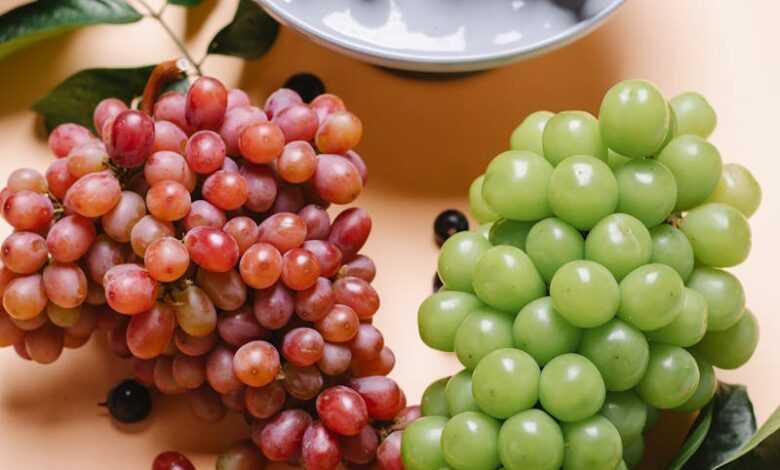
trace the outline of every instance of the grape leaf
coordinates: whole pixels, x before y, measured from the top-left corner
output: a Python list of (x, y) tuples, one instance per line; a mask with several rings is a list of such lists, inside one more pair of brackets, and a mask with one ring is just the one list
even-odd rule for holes
[[(46, 129), (50, 131), (59, 124), (67, 122), (75, 122), (94, 130), (92, 116), (95, 106), (104, 98), (115, 97), (129, 103), (137, 96), (141, 95), (154, 65), (134, 68), (100, 68), (83, 70), (67, 78), (47, 95), (39, 100), (33, 105), (33, 109), (43, 116)], [(181, 90), (186, 90), (188, 81), (184, 79), (172, 84), (169, 88)]]
[(168, 3), (180, 6), (191, 7), (198, 6), (201, 2), (202, 4), (202, 0), (168, 0)]
[(0, 16), (0, 59), (19, 49), (38, 41), (83, 26), (104, 23), (119, 24), (136, 22), (142, 19), (142, 15), (123, 0), (39, 0), (13, 9)]
[(231, 23), (218, 32), (209, 45), (208, 52), (239, 57), (246, 59), (256, 59), (265, 54), (271, 47), (278, 33), (279, 24), (272, 18), (257, 4), (251, 0), (240, 0), (236, 13)]
[(716, 467), (717, 469), (728, 470), (772, 470), (780, 468), (780, 407), (775, 411), (753, 437), (740, 449), (738, 453)]

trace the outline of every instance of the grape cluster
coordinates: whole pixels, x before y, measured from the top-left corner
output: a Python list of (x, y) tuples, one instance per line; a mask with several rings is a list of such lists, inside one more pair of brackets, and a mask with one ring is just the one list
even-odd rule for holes
[(599, 119), (583, 111), (539, 112), (529, 115), (511, 135), (511, 150), (496, 156), (469, 189), (471, 213), (482, 224), (477, 230), (454, 233), (443, 245), (437, 268), (444, 287), (423, 301), (418, 313), (419, 334), (430, 348), (455, 353), (465, 369), (455, 375), (435, 381), (426, 389), (421, 403), (423, 417), (404, 430), (400, 456), (407, 470), (485, 470), (498, 468), (530, 470), (614, 470), (634, 467), (643, 458), (644, 434), (662, 410), (689, 413), (705, 406), (717, 389), (714, 368), (735, 369), (747, 361), (758, 345), (757, 319), (745, 306), (745, 293), (739, 279), (724, 269), (744, 262), (752, 246), (748, 219), (760, 205), (761, 189), (748, 170), (737, 164), (723, 164), (717, 148), (707, 140), (717, 120), (709, 103), (697, 93), (686, 93), (667, 101), (653, 84), (633, 79), (616, 84), (603, 98)]
[(252, 439), (269, 461), (301, 461), (307, 468), (334, 469), (339, 462), (366, 463), (373, 460), (381, 437), (371, 424), (389, 422), (407, 405), (402, 390), (387, 376), (396, 360), (372, 320), (381, 302), (371, 283), (376, 273), (373, 261), (360, 253), (373, 224), (366, 210), (354, 207), (339, 212), (333, 220), (326, 209), (332, 204), (351, 204), (361, 192), (367, 177), (365, 163), (353, 149), (361, 139), (362, 124), (337, 95), (321, 94), (307, 104), (296, 92), (283, 88), (271, 94), (262, 109), (251, 105), (247, 93), (202, 76), (185, 93), (168, 92), (154, 102), (151, 115), (110, 97), (94, 109), (95, 134), (77, 124), (61, 124), (49, 136), (49, 146), (57, 158), (43, 175), (27, 168), (12, 172), (0, 197), (3, 218), (16, 230), (2, 243), (0, 346), (14, 346), (21, 357), (41, 363), (54, 362), (65, 348), (82, 347), (96, 330), (105, 332), (115, 355), (131, 358), (136, 379), (164, 394), (187, 394), (194, 414), (209, 422), (220, 420), (229, 409), (243, 413), (253, 421)]

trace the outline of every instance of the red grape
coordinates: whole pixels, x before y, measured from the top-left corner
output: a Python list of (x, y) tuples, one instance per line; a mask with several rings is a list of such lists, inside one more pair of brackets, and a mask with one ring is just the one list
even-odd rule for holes
[(131, 240), (131, 232), (137, 222), (141, 220), (146, 214), (146, 207), (143, 198), (135, 192), (129, 191), (122, 191), (118, 203), (107, 213), (101, 217), (101, 224), (105, 232), (113, 239), (120, 242), (127, 242)]
[(169, 121), (173, 123), (186, 133), (190, 134), (195, 131), (189, 124), (186, 119), (185, 113), (186, 103), (186, 99), (185, 95), (179, 92), (172, 91), (166, 93), (159, 97), (154, 107), (154, 119), (157, 121)]
[(326, 316), (330, 311), (335, 303), (331, 283), (328, 279), (321, 276), (311, 288), (296, 292), (295, 307), (295, 311), (299, 318), (305, 321), (315, 322), (320, 320)]
[(239, 106), (250, 105), (250, 98), (246, 92), (240, 89), (234, 88), (228, 91), (227, 100), (227, 109), (229, 110), (235, 107)]
[(356, 391), (344, 386), (334, 386), (323, 391), (316, 400), (316, 406), (317, 412), (324, 425), (330, 430), (342, 436), (354, 436), (359, 434), (368, 423), (368, 411), (364, 400)]
[(187, 389), (197, 389), (206, 382), (206, 376), (205, 359), (202, 357), (194, 357), (180, 354), (175, 357), (173, 361), (173, 376), (178, 385)]
[(106, 121), (115, 117), (122, 112), (128, 109), (128, 108), (124, 101), (117, 98), (107, 98), (100, 101), (93, 111), (93, 124), (95, 129), (99, 132), (101, 131)]
[(276, 123), (283, 133), (285, 138), (288, 142), (300, 140), (301, 141), (309, 141), (313, 140), (320, 124), (316, 113), (307, 104), (293, 104), (283, 109), (273, 116), (272, 122)]
[[(79, 178), (87, 174), (101, 171), (107, 168), (108, 156), (104, 144), (98, 141), (92, 141), (74, 148), (69, 154), (67, 158), (68, 171), (74, 176)], [(9, 189), (13, 189), (9, 181)]]
[(251, 211), (260, 213), (269, 210), (273, 205), (277, 195), (278, 187), (272, 170), (267, 165), (258, 165), (246, 164), (241, 167), (240, 172), (247, 182), (247, 189), (248, 197), (245, 203), (245, 208)]
[(242, 282), (242, 278), (236, 270), (232, 270), (222, 273), (211, 272), (203, 269), (198, 269), (196, 279), (197, 284), (204, 290), (217, 308), (229, 311), (236, 310), (245, 304), (247, 297), (247, 290), (246, 285)]
[(65, 159), (53, 161), (46, 171), (45, 176), (49, 190), (53, 196), (59, 199), (64, 198), (68, 188), (78, 179), (68, 171), (68, 161)]
[(64, 345), (64, 335), (62, 329), (52, 325), (47, 325), (37, 329), (26, 333), (24, 339), (25, 348), (27, 352), (32, 360), (41, 364), (49, 364), (57, 360), (61, 355)]
[(202, 186), (202, 194), (205, 199), (217, 207), (226, 211), (238, 209), (248, 200), (248, 186), (246, 180), (240, 173), (232, 171), (219, 170), (207, 177)]
[(249, 387), (246, 391), (244, 396), (246, 409), (252, 416), (262, 419), (267, 419), (277, 414), (282, 408), (286, 399), (286, 393), (280, 382), (274, 381), (263, 387), (259, 388)]
[(309, 204), (301, 209), (298, 214), (305, 222), (307, 230), (306, 240), (323, 240), (327, 239), (330, 229), (330, 217), (325, 209), (314, 204)]
[(223, 346), (217, 346), (209, 355), (206, 362), (207, 374), (207, 379), (212, 388), (219, 393), (226, 394), (242, 388), (243, 385), (236, 375), (233, 364), (233, 353), (228, 349)]
[(305, 196), (301, 187), (297, 185), (285, 184), (280, 184), (278, 187), (277, 196), (270, 210), (272, 214), (285, 212), (290, 213), (296, 213), (302, 209), (305, 206), (306, 202)]
[(79, 266), (71, 263), (55, 263), (50, 264), (43, 270), (42, 279), (47, 298), (52, 302), (57, 305), (64, 308), (73, 308), (82, 304), (86, 298), (87, 290), (87, 280), (85, 274)]
[(24, 338), (24, 331), (18, 328), (11, 319), (4, 312), (0, 314), (0, 347), (7, 347), (15, 344)]
[(158, 455), (153, 462), (152, 466), (152, 470), (196, 470), (193, 465), (186, 457), (179, 453), (174, 451), (167, 451)]
[(362, 191), (362, 180), (360, 174), (355, 166), (346, 159), (338, 155), (326, 154), (318, 155), (316, 170), (313, 176), (312, 182), (317, 193), (321, 198), (329, 202), (339, 204), (348, 204), (355, 200)]
[(357, 146), (361, 139), (363, 130), (362, 123), (358, 117), (349, 111), (335, 111), (328, 116), (320, 123), (319, 128), (316, 134), (316, 144), (320, 151), (324, 153), (333, 153), (340, 154), (352, 149)]
[(209, 297), (203, 289), (195, 285), (189, 285), (181, 290), (175, 291), (173, 295), (175, 302), (175, 312), (178, 324), (182, 330), (190, 335), (197, 336), (205, 336), (215, 331), (217, 324), (217, 314), (213, 303)]
[(281, 178), (290, 183), (301, 183), (310, 179), (315, 172), (317, 159), (315, 151), (309, 143), (302, 140), (292, 141), (285, 145), (282, 153), (276, 162), (276, 168)]
[(162, 394), (171, 395), (182, 394), (186, 392), (186, 389), (177, 383), (173, 374), (173, 358), (163, 355), (156, 359), (154, 371), (154, 383), (156, 387)]
[[(418, 404), (414, 406), (409, 406), (402, 408), (394, 418), (392, 428), (394, 430), (403, 430), (422, 416), (421, 408)], [(405, 404), (405, 397), (401, 391), (401, 401)]]
[(297, 367), (289, 363), (284, 365), (284, 377), (283, 384), (288, 394), (294, 398), (304, 401), (312, 400), (318, 395), (324, 384), (324, 379), (318, 368), (314, 366), (301, 367)]
[(218, 130), (222, 124), (227, 108), (228, 92), (222, 83), (215, 79), (210, 77), (200, 77), (191, 85), (187, 93), (186, 98), (185, 116), (188, 124), (192, 127), (198, 129), (203, 129)]
[(349, 348), (345, 345), (326, 342), (323, 349), (323, 354), (317, 364), (321, 371), (327, 375), (332, 376), (336, 376), (340, 375), (348, 370), (352, 359), (352, 354)]
[(144, 256), (147, 248), (151, 243), (158, 239), (165, 237), (170, 237), (175, 235), (175, 230), (171, 222), (161, 221), (152, 216), (148, 215), (141, 218), (132, 228), (130, 235), (130, 240), (132, 248), (135, 254), (140, 257)]
[(190, 191), (194, 191), (197, 180), (196, 174), (192, 170), (183, 156), (178, 153), (163, 150), (153, 153), (147, 161), (144, 167), (144, 176), (148, 184), (152, 186), (162, 181), (168, 180), (177, 182), (185, 186)]
[(204, 336), (192, 336), (181, 329), (177, 329), (174, 335), (174, 343), (179, 351), (190, 356), (199, 356), (204, 355), (213, 349), (217, 343), (218, 339), (215, 332), (213, 332)]
[(312, 423), (306, 430), (303, 436), (302, 445), (302, 462), (307, 470), (331, 470), (337, 468), (341, 460), (341, 454), (338, 441), (332, 433), (320, 423)]
[(143, 359), (149, 359), (157, 357), (165, 351), (172, 340), (176, 324), (176, 318), (172, 307), (158, 302), (150, 309), (131, 318), (126, 332), (128, 348), (135, 357)]
[(103, 282), (106, 294), (106, 299), (111, 308), (126, 315), (134, 315), (149, 310), (155, 303), (158, 292), (158, 284), (146, 269), (134, 264), (123, 264), (112, 267), (105, 275)]
[(226, 155), (226, 146), (220, 135), (213, 131), (207, 130), (197, 132), (191, 136), (187, 142), (184, 153), (187, 161), (191, 169), (195, 172), (201, 174), (209, 174), (220, 169), (224, 162)]
[(245, 127), (241, 132), (238, 141), (238, 145), (241, 155), (249, 161), (257, 164), (269, 163), (282, 154), (285, 143), (285, 137), (278, 125), (272, 122), (256, 122)]
[(264, 426), (260, 434), (260, 448), (267, 459), (274, 461), (286, 461), (291, 459), (300, 451), (304, 434), (312, 420), (310, 416), (304, 411), (293, 409), (282, 412)]
[(395, 357), (391, 349), (385, 346), (379, 356), (375, 359), (363, 361), (355, 359), (351, 366), (351, 372), (354, 377), (365, 377), (378, 375), (385, 376), (391, 372), (395, 364)]
[(377, 449), (376, 454), (376, 458), (381, 470), (404, 470), (404, 467), (401, 452), (401, 445), (402, 431), (394, 431), (384, 439)]
[(196, 227), (204, 226), (218, 229), (223, 227), (227, 223), (227, 218), (224, 212), (205, 200), (197, 200), (192, 203), (189, 212), (183, 221), (184, 227), (187, 231), (191, 230)]
[(65, 328), (66, 334), (74, 337), (85, 338), (89, 338), (97, 327), (98, 315), (95, 308), (88, 305), (84, 305), (80, 307), (80, 313), (77, 322), (72, 326)]
[(318, 117), (318, 122), (323, 123), (330, 114), (339, 111), (346, 111), (346, 107), (342, 99), (335, 95), (326, 93), (315, 97), (310, 104), (310, 106), (316, 113)]
[(259, 241), (269, 243), (274, 246), (282, 253), (302, 245), (306, 237), (306, 224), (298, 215), (284, 212), (273, 215), (262, 222), (259, 226)]
[(175, 152), (179, 154), (183, 154), (188, 139), (187, 134), (175, 124), (169, 121), (155, 121), (155, 138), (150, 152), (168, 151)]
[(283, 282), (290, 288), (297, 291), (308, 289), (316, 283), (320, 273), (320, 268), (316, 258), (312, 252), (302, 248), (295, 248), (286, 252), (283, 256), (282, 274), (281, 277)]
[(353, 164), (358, 171), (361, 177), (362, 184), (364, 188), (367, 183), (368, 175), (368, 170), (367, 166), (363, 160), (358, 153), (353, 150), (349, 150), (343, 154), (343, 157)]
[(30, 319), (18, 319), (11, 317), (11, 321), (13, 322), (15, 326), (24, 331), (33, 331), (38, 329), (49, 322), (49, 320), (46, 312), (43, 312)]
[(354, 310), (345, 305), (336, 304), (326, 316), (315, 323), (317, 330), (322, 334), (326, 341), (339, 343), (349, 341), (356, 336), (359, 325), (359, 319)]
[(147, 248), (144, 255), (144, 264), (153, 278), (161, 282), (170, 282), (178, 279), (185, 274), (190, 264), (189, 254), (186, 248), (182, 242), (172, 237), (162, 237), (152, 242)]
[(392, 420), (402, 408), (404, 404), (401, 399), (401, 391), (396, 382), (391, 379), (384, 376), (368, 376), (370, 377), (357, 378), (351, 379), (348, 386), (358, 392), (364, 400), (366, 404), (369, 416), (374, 419), (382, 421)]
[(98, 284), (102, 285), (105, 273), (114, 266), (125, 263), (127, 258), (127, 253), (126, 246), (115, 241), (104, 234), (102, 234), (96, 238), (85, 258), (85, 264), (87, 272), (91, 281)]
[(44, 229), (51, 223), (54, 213), (54, 209), (52, 203), (46, 195), (27, 190), (23, 190), (15, 193), (12, 193), (5, 198), (2, 207), (2, 213), (6, 221), (16, 229), (21, 230), (38, 231)]
[(269, 119), (272, 119), (275, 115), (291, 105), (303, 103), (303, 101), (299, 94), (293, 90), (286, 88), (280, 88), (272, 93), (267, 99), (264, 105), (264, 109)]
[(189, 191), (181, 184), (177, 182), (168, 180), (155, 183), (149, 190), (146, 195), (146, 205), (152, 215), (159, 220), (166, 221), (175, 221), (184, 218), (189, 212), (191, 205), (191, 197)]
[(311, 328), (302, 327), (293, 329), (284, 336), (282, 347), (282, 352), (285, 358), (292, 364), (299, 367), (303, 367), (312, 365), (319, 361), (322, 356), (324, 347), (324, 341), (321, 335), (315, 330)]
[(8, 176), (6, 188), (12, 193), (18, 192), (23, 190), (27, 190), (40, 193), (47, 193), (47, 183), (45, 178), (36, 170), (28, 168), (20, 168), (15, 170)]
[(254, 299), (253, 308), (254, 313), (260, 325), (267, 329), (274, 330), (284, 327), (288, 322), (294, 311), (294, 300), (290, 291), (282, 283), (278, 283), (269, 288), (256, 291)]
[(280, 368), (279, 356), (275, 347), (266, 341), (259, 340), (255, 340), (241, 346), (236, 352), (233, 358), (233, 368), (237, 377), (245, 384), (254, 387), (261, 387), (266, 385), (275, 380)]
[(260, 470), (265, 468), (265, 459), (260, 450), (250, 442), (242, 442), (232, 447), (226, 452), (220, 455), (215, 466), (219, 470)]
[(116, 177), (107, 171), (88, 174), (78, 179), (67, 191), (63, 202), (66, 208), (84, 217), (95, 218), (107, 213), (116, 206), (121, 197), (121, 187)]
[(303, 243), (303, 248), (311, 252), (316, 258), (320, 267), (321, 276), (329, 278), (333, 277), (338, 271), (341, 265), (342, 257), (341, 253), (337, 247), (332, 243), (320, 240), (308, 240)]
[(239, 252), (242, 256), (247, 250), (251, 246), (256, 243), (259, 233), (258, 225), (250, 218), (245, 216), (238, 216), (240, 217), (235, 217), (228, 221), (222, 228), (226, 232), (234, 238), (238, 244), (239, 248)]
[(371, 230), (372, 224), (371, 218), (366, 211), (360, 208), (351, 208), (341, 212), (335, 219), (332, 225), (328, 240), (337, 246), (341, 252), (345, 261), (351, 261), (364, 245), (367, 240)]
[(362, 279), (354, 277), (342, 277), (334, 282), (333, 287), (335, 302), (349, 306), (355, 311), (360, 319), (367, 319), (373, 316), (379, 308), (380, 303), (379, 296), (371, 285)]
[(0, 255), (5, 266), (12, 271), (19, 274), (31, 274), (41, 269), (48, 259), (48, 251), (45, 238), (33, 232), (15, 232), (10, 235), (4, 240), (0, 249)]
[(281, 275), (282, 267), (282, 257), (278, 250), (270, 244), (261, 242), (254, 244), (248, 248), (241, 258), (239, 267), (242, 279), (249, 286), (256, 289), (264, 289), (274, 285)]
[(215, 423), (223, 419), (226, 414), (225, 408), (221, 401), (220, 396), (209, 386), (204, 386), (196, 390), (188, 392), (188, 400), (191, 411), (200, 420), (210, 423)]
[(232, 312), (223, 312), (218, 321), (218, 329), (220, 337), (228, 344), (235, 347), (239, 347), (250, 341), (258, 339), (265, 339), (270, 335), (268, 330), (263, 327), (258, 323), (250, 306), (246, 305)]
[(372, 426), (366, 425), (361, 429), (360, 433), (354, 436), (341, 436), (339, 440), (341, 445), (343, 459), (347, 462), (355, 464), (368, 464), (374, 460), (379, 442), (379, 438), (376, 432)]
[(53, 259), (60, 262), (74, 262), (86, 254), (96, 237), (96, 230), (91, 220), (79, 215), (71, 215), (63, 218), (53, 225), (47, 236), (47, 248)]
[(215, 272), (224, 272), (228, 271), (234, 267), (238, 261), (239, 257), (239, 250), (237, 242), (229, 235), (221, 229), (200, 226), (189, 230), (185, 236), (184, 241), (192, 260), (197, 264), (207, 270)]
[(361, 324), (358, 328), (358, 332), (351, 342), (350, 347), (353, 357), (363, 361), (376, 359), (380, 354), (384, 346), (384, 339), (382, 334), (377, 328), (372, 325), (366, 324)]
[(227, 409), (231, 410), (238, 413), (245, 413), (245, 395), (246, 387), (242, 385), (241, 387), (235, 390), (221, 396), (221, 400)]
[(87, 128), (77, 124), (71, 123), (65, 123), (57, 126), (51, 133), (48, 138), (48, 143), (50, 150), (54, 153), (57, 158), (65, 158), (73, 148), (90, 141), (95, 138)]
[(26, 320), (31, 319), (39, 315), (46, 308), (47, 299), (42, 277), (39, 273), (30, 275), (17, 277), (10, 281), (6, 287), (2, 299), (3, 307), (10, 317), (19, 320)]
[[(150, 386), (154, 385), (154, 369), (156, 361), (152, 359), (148, 360), (140, 359), (134, 356), (131, 360), (131, 366), (135, 380), (145, 385)], [(66, 333), (66, 339), (68, 336)]]
[(239, 138), (242, 131), (248, 126), (255, 123), (266, 122), (267, 118), (263, 110), (257, 107), (248, 105), (240, 105), (227, 111), (224, 121), (220, 129), (219, 133), (224, 141), (228, 155), (236, 156), (240, 155), (239, 142)]
[(344, 264), (339, 270), (339, 277), (355, 277), (363, 280), (369, 283), (374, 280), (376, 273), (376, 268), (374, 262), (369, 257), (362, 255), (358, 255), (348, 263)]
[(141, 111), (133, 110), (126, 110), (121, 112), (109, 121), (108, 134), (102, 136), (106, 144), (108, 152), (112, 159), (119, 167), (132, 168), (142, 165), (151, 152), (155, 139), (155, 127), (153, 119)]

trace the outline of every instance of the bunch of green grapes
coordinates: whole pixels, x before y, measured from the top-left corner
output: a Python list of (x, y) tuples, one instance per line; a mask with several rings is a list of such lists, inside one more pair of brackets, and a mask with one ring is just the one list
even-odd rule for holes
[(406, 470), (486, 470), (500, 468), (530, 470), (614, 470), (634, 467), (642, 459), (644, 433), (654, 422), (660, 409), (688, 413), (706, 406), (716, 391), (714, 368), (735, 369), (749, 360), (758, 342), (757, 318), (745, 306), (745, 295), (741, 281), (724, 269), (744, 262), (752, 246), (748, 219), (760, 205), (761, 189), (749, 170), (738, 164), (723, 164), (717, 148), (707, 140), (716, 125), (716, 115), (707, 101), (696, 93), (685, 93), (668, 101), (653, 84), (633, 79), (616, 84), (603, 98), (599, 119), (584, 111), (538, 112), (527, 117), (511, 136), (511, 149), (495, 157), (470, 188), (471, 214), (482, 224), (477, 230), (457, 233), (443, 244), (437, 271), (445, 286), (424, 301), (419, 310), (419, 333), (426, 344), (437, 350), (455, 352), (465, 369), (453, 376), (433, 382), (423, 395), (422, 417), (403, 432), (402, 453)]

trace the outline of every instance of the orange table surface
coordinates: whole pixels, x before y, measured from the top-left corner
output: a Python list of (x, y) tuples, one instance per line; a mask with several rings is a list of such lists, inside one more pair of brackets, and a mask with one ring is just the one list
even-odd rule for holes
[[(438, 252), (432, 240), (432, 220), (441, 209), (452, 207), (466, 210), (468, 185), (493, 156), (507, 147), (509, 133), (526, 114), (535, 110), (585, 109), (595, 113), (608, 86), (623, 78), (646, 78), (658, 84), (669, 96), (691, 89), (705, 93), (719, 113), (719, 126), (712, 138), (726, 160), (748, 165), (764, 187), (764, 205), (752, 219), (753, 251), (749, 260), (734, 270), (746, 287), (749, 305), (760, 319), (763, 336), (753, 360), (740, 370), (718, 372), (722, 380), (748, 384), (761, 422), (779, 404), (780, 317), (775, 313), (780, 301), (780, 185), (773, 184), (780, 170), (778, 151), (780, 60), (775, 49), (780, 42), (780, 2), (773, 0), (738, 2), (727, 0), (629, 0), (602, 28), (562, 50), (492, 71), (444, 79), (425, 79), (383, 70), (331, 52), (285, 28), (268, 56), (250, 62), (215, 56), (205, 62), (205, 72), (248, 91), (258, 102), (294, 72), (307, 71), (320, 75), (330, 91), (340, 94), (365, 123), (365, 135), (359, 149), (370, 167), (370, 184), (357, 203), (372, 212), (375, 229), (365, 250), (378, 264), (376, 286), (384, 302), (376, 321), (396, 353), (397, 364), (392, 376), (402, 384), (413, 404), (430, 381), (460, 369), (454, 356), (429, 350), (419, 339), (416, 328), (417, 306), (430, 292)], [(11, 469), (146, 469), (159, 451), (173, 448), (187, 454), (200, 470), (212, 468), (216, 454), (247, 433), (242, 420), (235, 416), (211, 428), (192, 418), (185, 402), (169, 397), (157, 399), (152, 417), (142, 425), (127, 428), (115, 425), (97, 405), (114, 382), (128, 375), (127, 365), (110, 357), (102, 340), (93, 340), (85, 349), (66, 351), (55, 365), (42, 366), (19, 360), (12, 349), (0, 349), (0, 467)], [(39, 122), (29, 109), (31, 104), (67, 76), (85, 67), (142, 65), (178, 56), (177, 50), (155, 22), (146, 20), (128, 26), (97, 26), (43, 42), (0, 62), (0, 180), (20, 165), (44, 169), (51, 160)], [(191, 11), (170, 7), (164, 16), (182, 34), (196, 57), (200, 57), (212, 35), (232, 17), (236, 0), (207, 1)], [(685, 418), (675, 417), (668, 433), (658, 434), (644, 468), (661, 470), (684, 432)], [(22, 0), (3, 0), (0, 11), (21, 4)], [(3, 223), (2, 237), (11, 230)]]

